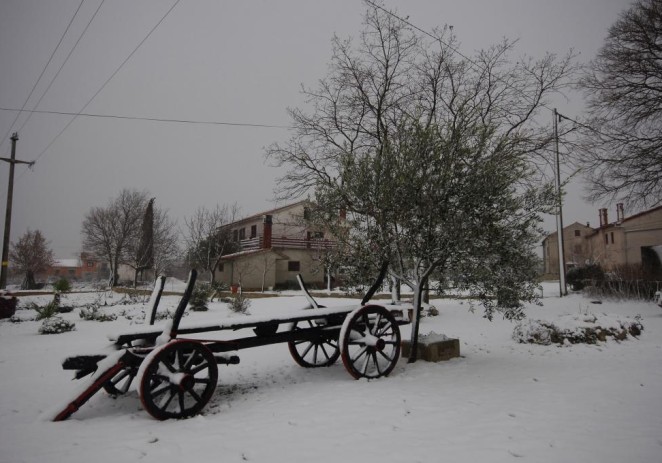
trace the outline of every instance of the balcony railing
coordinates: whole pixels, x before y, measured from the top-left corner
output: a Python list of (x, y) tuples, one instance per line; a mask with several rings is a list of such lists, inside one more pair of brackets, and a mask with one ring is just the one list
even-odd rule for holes
[[(303, 249), (324, 250), (333, 248), (336, 244), (335, 241), (324, 239), (307, 239), (281, 238), (272, 237), (271, 242), (271, 247), (297, 249)], [(245, 251), (261, 249), (263, 245), (263, 236), (250, 238), (239, 241), (240, 251)]]

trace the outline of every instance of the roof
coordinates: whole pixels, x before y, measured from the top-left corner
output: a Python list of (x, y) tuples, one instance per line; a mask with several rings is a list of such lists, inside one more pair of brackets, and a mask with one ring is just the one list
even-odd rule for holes
[(609, 229), (610, 228), (617, 227), (630, 220), (638, 218), (644, 216), (662, 209), (662, 205), (640, 212), (624, 218), (621, 222), (617, 221), (605, 224), (595, 229), (593, 234), (597, 234), (601, 230)]
[(300, 201), (269, 210), (263, 211), (259, 213), (251, 215), (223, 226), (220, 228), (230, 227), (235, 225), (239, 223), (251, 221), (262, 218), (265, 215), (272, 215), (283, 210), (298, 206), (307, 203), (311, 203), (311, 201), (307, 199)]
[(54, 263), (53, 263), (52, 267), (74, 268), (81, 266), (80, 265), (80, 263), (78, 259), (55, 259)]
[(630, 220), (640, 217), (659, 210), (662, 210), (662, 205), (661, 205), (645, 211), (643, 211), (625, 218), (623, 220), (621, 223)]

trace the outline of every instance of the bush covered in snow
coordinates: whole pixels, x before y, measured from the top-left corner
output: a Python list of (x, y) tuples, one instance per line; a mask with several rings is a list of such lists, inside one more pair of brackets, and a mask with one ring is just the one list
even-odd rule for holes
[(234, 313), (248, 314), (248, 309), (251, 304), (250, 300), (240, 295), (236, 295), (238, 296), (233, 297), (231, 301), (228, 306)]
[(98, 321), (102, 322), (109, 321), (113, 321), (117, 319), (117, 316), (114, 314), (108, 314), (103, 312), (99, 310), (100, 306), (95, 303), (93, 303), (81, 309), (79, 315), (81, 319), (91, 321)]
[(39, 334), (57, 334), (61, 333), (75, 330), (75, 323), (65, 320), (62, 317), (56, 316), (54, 317), (46, 318), (42, 324), (39, 329)]
[(528, 343), (545, 345), (556, 344), (574, 344), (579, 343), (594, 344), (598, 342), (605, 342), (609, 337), (619, 341), (626, 339), (629, 335), (635, 337), (640, 335), (643, 330), (643, 326), (639, 315), (633, 319), (626, 319), (612, 315), (602, 314), (579, 314), (575, 315), (563, 315), (555, 322), (540, 320), (526, 320), (518, 324), (513, 333), (513, 339), (521, 343)]

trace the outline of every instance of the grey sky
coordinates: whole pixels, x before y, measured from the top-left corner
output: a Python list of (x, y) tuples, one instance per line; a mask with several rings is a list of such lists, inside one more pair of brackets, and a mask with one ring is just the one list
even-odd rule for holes
[[(358, 37), (365, 5), (359, 0), (282, 0), (276, 1), (182, 0), (147, 40), (85, 109), (86, 113), (286, 126), (290, 123), (285, 108), (304, 105), (299, 90), (301, 84), (314, 85), (326, 72), (333, 34)], [(39, 158), (33, 172), (17, 166), (11, 239), (15, 241), (28, 229), (41, 229), (59, 258), (73, 257), (80, 249), (80, 225), (84, 214), (92, 207), (104, 205), (124, 187), (148, 190), (179, 223), (197, 207), (237, 202), (245, 215), (273, 207), (272, 194), (278, 172), (264, 160), (264, 146), (288, 138), (287, 129), (155, 122), (79, 117), (53, 142), (72, 116), (34, 114), (20, 132), (16, 157), (26, 160)], [(384, 0), (386, 4), (425, 30), (451, 23), (466, 55), (506, 37), (519, 39), (518, 52), (536, 57), (547, 51), (563, 54), (573, 47), (583, 63), (593, 58), (618, 14), (631, 4), (628, 0), (416, 0), (406, 1)], [(173, 4), (176, 0), (106, 0), (73, 54), (37, 109), (78, 113)], [(0, 108), (21, 108), (81, 0), (0, 0)], [(85, 0), (69, 31), (26, 107), (31, 109), (43, 93), (102, 0)], [(587, 205), (581, 198), (581, 187), (575, 184), (570, 189), (564, 211), (565, 223), (590, 221), (595, 225), (599, 205)], [(0, 111), (0, 138), (22, 126), (27, 116), (23, 114), (12, 129), (15, 112)], [(560, 113), (579, 117), (583, 106), (576, 94), (556, 103)], [(4, 223), (8, 165), (0, 162), (0, 224)], [(0, 147), (0, 156), (10, 156), (9, 136)], [(555, 228), (551, 217), (544, 222), (547, 229)]]

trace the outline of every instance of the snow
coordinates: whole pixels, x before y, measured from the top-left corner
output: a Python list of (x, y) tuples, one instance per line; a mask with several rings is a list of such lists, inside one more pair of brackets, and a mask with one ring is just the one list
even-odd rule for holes
[[(560, 299), (553, 283), (544, 289), (544, 305), (528, 307), (529, 318), (569, 323), (590, 311), (617, 320), (640, 317), (645, 330), (638, 338), (568, 346), (519, 344), (511, 338), (516, 324), (503, 320), (487, 321), (464, 300), (438, 299), (432, 301), (441, 315), (421, 319), (421, 334), (441, 333), (460, 340), (462, 357), (444, 362), (407, 364), (403, 358), (387, 379), (353, 381), (340, 362), (329, 368), (305, 369), (296, 365), (283, 344), (238, 351), (240, 365), (219, 366), (219, 386), (201, 415), (187, 420), (159, 422), (143, 411), (135, 390), (113, 400), (102, 390), (68, 420), (57, 424), (42, 420), (40, 416), (70, 398), (85, 380), (72, 381), (73, 372), (61, 370), (61, 360), (71, 355), (101, 353), (108, 347), (107, 334), (129, 331), (136, 322), (119, 314), (149, 310), (144, 303), (103, 308), (118, 314), (117, 320), (103, 323), (79, 319), (78, 309), (61, 316), (76, 323), (76, 331), (46, 336), (36, 334), (41, 321), (0, 322), (0, 463), (59, 461), (107, 463), (120, 461), (167, 462), (174, 461), (277, 462), (315, 461), (436, 462), (440, 461), (485, 462), (657, 462), (662, 454), (662, 309), (652, 302), (606, 301), (597, 307), (577, 293)], [(305, 297), (255, 298), (250, 313), (263, 318), (285, 314), (306, 304)], [(190, 313), (186, 322), (205, 325), (237, 317), (222, 303), (210, 303), (210, 311)], [(91, 295), (69, 294), (66, 304), (77, 306), (94, 299)], [(174, 310), (179, 298), (164, 295), (159, 311)], [(356, 301), (329, 297), (321, 302), (327, 307), (344, 306)], [(53, 296), (21, 297), (21, 307), (32, 301), (42, 304)], [(18, 309), (19, 318), (28, 319), (31, 311)], [(407, 340), (409, 332), (405, 325), (401, 336)]]

